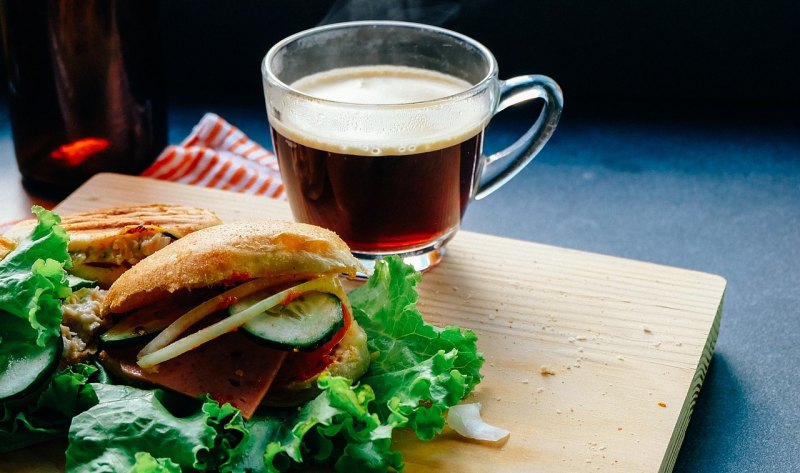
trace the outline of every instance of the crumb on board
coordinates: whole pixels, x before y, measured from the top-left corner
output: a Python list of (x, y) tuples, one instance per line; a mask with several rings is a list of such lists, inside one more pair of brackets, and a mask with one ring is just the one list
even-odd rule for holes
[(666, 408), (667, 406), (667, 404), (666, 403), (662, 401), (663, 402), (658, 402), (658, 406), (663, 407), (661, 408)]
[(540, 374), (543, 376), (551, 376), (556, 374), (556, 373), (553, 369), (546, 365), (541, 365), (540, 370)]

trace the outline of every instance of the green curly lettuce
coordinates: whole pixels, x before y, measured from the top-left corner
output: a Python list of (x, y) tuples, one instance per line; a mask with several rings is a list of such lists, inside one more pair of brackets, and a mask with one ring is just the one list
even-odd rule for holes
[(35, 205), (32, 210), (39, 221), (30, 235), (18, 242), (16, 247), (0, 261), (0, 310), (3, 316), (14, 316), (27, 321), (35, 335), (36, 346), (42, 347), (60, 335), (59, 329), (61, 318), (61, 300), (69, 295), (70, 291), (64, 266), (71, 264), (67, 250), (68, 238), (65, 231), (59, 226), (60, 216)]
[(75, 417), (69, 430), (69, 444), (66, 454), (66, 471), (71, 472), (110, 472), (129, 471), (137, 467), (146, 472), (147, 464), (152, 464), (144, 453), (148, 454), (162, 470), (152, 471), (171, 471), (176, 467), (198, 471), (231, 471), (242, 453), (247, 434), (240, 412), (228, 404), (221, 405), (207, 397), (202, 400), (200, 407), (178, 417), (165, 405), (166, 393), (160, 390), (144, 390), (128, 386), (100, 384), (92, 384), (98, 400), (97, 404)]
[(93, 390), (87, 385), (90, 379), (98, 376), (98, 368), (90, 365), (80, 364), (68, 367), (56, 374), (35, 401), (28, 404), (19, 409), (15, 409), (7, 404), (0, 406), (0, 453), (7, 452), (52, 439), (65, 437), (72, 418), (95, 403), (96, 399)]
[(292, 414), (283, 416), (272, 414), (252, 418), (248, 425), (252, 435), (242, 465), (238, 471), (254, 471), (281, 472), (300, 465), (309, 466), (315, 464), (334, 464), (338, 471), (379, 472), (402, 469), (401, 455), (390, 448), (393, 426), (384, 423), (380, 417), (370, 409), (375, 396), (371, 388), (364, 384), (354, 386), (351, 380), (323, 373), (317, 381), (322, 393)]
[(382, 417), (395, 416), (397, 424), (413, 428), (419, 438), (427, 440), (442, 431), (447, 410), (469, 394), (481, 380), (480, 369), (485, 359), (477, 350), (477, 336), (471, 331), (453, 327), (439, 328), (425, 322), (417, 308), (418, 294), (416, 287), (421, 279), (421, 274), (397, 258), (389, 258), (376, 264), (375, 271), (366, 284), (352, 291), (349, 296), (357, 320), (367, 333), (369, 350), (373, 357), (368, 371), (360, 383), (371, 385), (376, 394), (376, 405)]
[(17, 242), (16, 247), (0, 261), (0, 452), (8, 451), (65, 434), (71, 417), (77, 413), (76, 401), (85, 397), (85, 384), (95, 368), (77, 367), (55, 374), (62, 348), (61, 325), (61, 299), (71, 294), (64, 267), (71, 263), (67, 250), (68, 237), (59, 225), (60, 219), (57, 215), (36, 205), (32, 209), (38, 221), (29, 235)]
[(55, 370), (55, 363), (61, 351), (61, 299), (71, 294), (64, 266), (71, 263), (67, 250), (68, 237), (59, 225), (60, 219), (57, 215), (35, 205), (32, 210), (39, 221), (29, 235), (18, 242), (15, 248), (0, 261), (0, 402), (27, 394), (31, 389), (41, 386)]

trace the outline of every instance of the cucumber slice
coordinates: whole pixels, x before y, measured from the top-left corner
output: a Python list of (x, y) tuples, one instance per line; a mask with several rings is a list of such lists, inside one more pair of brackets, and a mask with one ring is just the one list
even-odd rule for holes
[(133, 312), (127, 316), (100, 336), (101, 343), (105, 347), (109, 348), (134, 344), (141, 344), (153, 338), (182, 315), (181, 310), (173, 310), (172, 306), (161, 309), (157, 308), (147, 308)]
[[(242, 326), (244, 333), (253, 337), (258, 341), (278, 349), (289, 350), (312, 351), (330, 340), (344, 325), (343, 313), (340, 299), (332, 294), (314, 291), (303, 294), (285, 305), (278, 305), (253, 318)], [(257, 297), (239, 302), (230, 308), (232, 313), (242, 310), (260, 301)]]
[(97, 281), (83, 278), (72, 274), (67, 274), (67, 282), (70, 288), (74, 291), (76, 291), (82, 288), (89, 288), (97, 286)]
[(58, 335), (50, 337), (43, 348), (36, 344), (35, 337), (30, 335), (30, 326), (27, 322), (12, 316), (4, 317), (0, 331), (2, 342), (2, 348), (0, 352), (0, 401), (23, 397), (35, 390), (48, 380), (57, 369), (63, 348), (62, 336)]

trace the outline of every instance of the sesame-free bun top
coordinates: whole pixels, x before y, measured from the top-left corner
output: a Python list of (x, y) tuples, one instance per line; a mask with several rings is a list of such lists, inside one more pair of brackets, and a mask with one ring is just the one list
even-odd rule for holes
[(178, 291), (210, 287), (263, 277), (302, 276), (312, 277), (317, 275), (346, 273), (352, 275), (362, 268), (358, 260), (353, 257), (347, 245), (333, 232), (316, 226), (279, 220), (223, 224), (206, 228), (190, 234), (148, 257), (123, 274), (109, 289), (103, 308), (103, 313), (123, 313), (159, 301)]

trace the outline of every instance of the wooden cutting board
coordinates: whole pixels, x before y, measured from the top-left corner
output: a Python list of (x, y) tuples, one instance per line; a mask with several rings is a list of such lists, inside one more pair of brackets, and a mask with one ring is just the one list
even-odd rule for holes
[[(484, 420), (512, 431), (509, 440), (498, 448), (463, 440), (450, 430), (433, 442), (420, 442), (406, 432), (399, 435), (395, 446), (403, 453), (407, 471), (510, 472), (671, 472), (717, 340), (726, 281), (719, 276), (659, 265), (462, 231), (452, 240), (443, 263), (425, 274), (421, 285), (419, 308), (430, 322), (439, 325), (457, 325), (473, 329), (479, 335), (479, 346), (487, 360), (483, 370), (485, 378), (468, 401), (482, 403)], [(159, 202), (195, 205), (215, 210), (224, 221), (292, 217), (287, 204), (269, 199), (114, 174), (101, 174), (90, 180), (55, 209), (61, 213), (125, 204)], [(0, 460), (0, 469), (26, 466), (29, 471), (52, 471), (58, 463), (58, 453), (42, 456), (40, 448)]]

